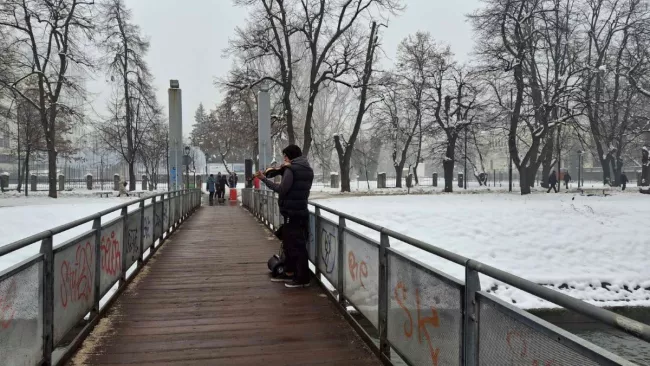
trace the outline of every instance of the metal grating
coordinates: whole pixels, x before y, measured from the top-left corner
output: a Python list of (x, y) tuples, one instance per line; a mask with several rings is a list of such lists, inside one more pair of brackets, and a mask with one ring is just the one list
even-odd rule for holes
[(406, 258), (392, 250), (389, 250), (389, 294), (387, 332), (389, 342), (411, 365), (460, 365), (462, 342), (462, 286), (453, 279), (435, 271), (411, 259)]
[(42, 260), (39, 259), (10, 277), (0, 281), (0, 359), (3, 365), (33, 365), (38, 364), (43, 355), (42, 320), (42, 292), (40, 277), (42, 270)]
[(516, 319), (516, 314), (504, 306), (479, 296), (480, 319), (479, 328), (479, 364), (487, 366), (498, 365), (531, 365), (548, 366), (573, 365), (588, 366), (601, 364), (557, 341), (562, 337), (553, 338)]
[(378, 306), (379, 298), (378, 294), (379, 254), (379, 247), (369, 239), (346, 229), (344, 236), (344, 296), (378, 329)]

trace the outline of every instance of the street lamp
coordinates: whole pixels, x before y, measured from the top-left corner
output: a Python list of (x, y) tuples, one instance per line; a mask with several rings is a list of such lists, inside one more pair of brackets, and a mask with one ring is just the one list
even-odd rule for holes
[(185, 152), (184, 156), (186, 168), (186, 189), (190, 188), (189, 187), (189, 173), (190, 155), (189, 157), (190, 152), (190, 148), (189, 146), (185, 146), (184, 151)]

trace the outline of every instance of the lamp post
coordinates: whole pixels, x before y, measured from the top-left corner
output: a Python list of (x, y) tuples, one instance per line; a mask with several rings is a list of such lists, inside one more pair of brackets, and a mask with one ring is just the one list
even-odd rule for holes
[(189, 157), (190, 152), (190, 148), (189, 146), (185, 146), (184, 151), (184, 157), (186, 168), (186, 184), (185, 188), (188, 189), (189, 189), (189, 173), (190, 155)]

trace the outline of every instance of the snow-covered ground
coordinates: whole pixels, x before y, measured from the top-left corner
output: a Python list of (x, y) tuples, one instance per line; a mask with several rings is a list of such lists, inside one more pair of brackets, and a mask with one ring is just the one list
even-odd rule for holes
[[(49, 198), (44, 194), (39, 193), (26, 197), (7, 193), (0, 195), (0, 246), (4, 245), (41, 232), (96, 213), (103, 210), (137, 199), (137, 197), (121, 197), (99, 198), (77, 193), (66, 192), (58, 199)], [(27, 247), (4, 256), (0, 257), (0, 271), (13, 265), (37, 253), (40, 247), (40, 243), (36, 243)], [(87, 231), (92, 228), (92, 221), (54, 236), (54, 246), (58, 245)], [(104, 217), (106, 222), (120, 214), (119, 210)], [(129, 211), (139, 208), (137, 203), (128, 207)]]
[[(632, 192), (604, 197), (590, 197), (573, 194), (535, 194), (526, 196), (502, 193), (463, 195), (420, 195), (335, 198), (317, 200), (321, 204), (361, 218), (528, 279), (537, 283), (551, 286), (567, 294), (600, 306), (650, 306), (650, 231), (647, 226), (647, 219), (650, 213), (650, 196)], [(485, 276), (481, 276), (482, 287), (523, 308), (554, 307), (549, 303), (495, 281)], [(391, 240), (391, 246), (459, 279), (464, 279), (464, 271), (462, 267), (411, 246)], [(379, 240), (379, 233), (350, 222), (349, 227), (374, 239)]]

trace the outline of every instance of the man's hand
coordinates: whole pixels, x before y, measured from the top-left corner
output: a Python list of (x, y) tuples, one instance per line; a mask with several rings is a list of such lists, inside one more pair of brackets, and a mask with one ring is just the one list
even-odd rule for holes
[(261, 170), (255, 173), (255, 177), (261, 179), (264, 177), (264, 174)]

